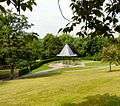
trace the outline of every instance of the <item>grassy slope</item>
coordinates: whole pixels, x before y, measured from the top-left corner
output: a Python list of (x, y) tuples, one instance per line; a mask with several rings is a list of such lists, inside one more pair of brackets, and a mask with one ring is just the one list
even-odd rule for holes
[(45, 64), (43, 65), (38, 68), (33, 70), (32, 73), (36, 73), (37, 72), (46, 70), (50, 69), (49, 65), (47, 64)]
[[(90, 63), (92, 62), (86, 64), (90, 65), (89, 66), (83, 69), (84, 68), (78, 68), (72, 69), (74, 68), (68, 69), (61, 69), (61, 71), (62, 73), (58, 75), (54, 75), (49, 77), (45, 77), (32, 79), (16, 80), (12, 81), (0, 82), (0, 106), (59, 106), (60, 104), (67, 103), (78, 103), (83, 101), (85, 97), (94, 95), (99, 94), (104, 95), (102, 94), (108, 93), (114, 95), (120, 96), (120, 73), (119, 71), (113, 72), (107, 72), (108, 69), (107, 69), (105, 64), (100, 65), (102, 64), (99, 62), (94, 63), (96, 62)], [(114, 69), (117, 69), (115, 66)], [(111, 106), (115, 106), (117, 105), (113, 105)]]

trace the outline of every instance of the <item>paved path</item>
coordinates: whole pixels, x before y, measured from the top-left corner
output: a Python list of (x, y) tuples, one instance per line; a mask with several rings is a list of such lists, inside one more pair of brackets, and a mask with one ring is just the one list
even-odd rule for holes
[(53, 68), (51, 69), (42, 71), (34, 73), (32, 73), (25, 75), (21, 76), (20, 79), (23, 78), (31, 78), (43, 76), (47, 76), (48, 75), (57, 73), (59, 68)]

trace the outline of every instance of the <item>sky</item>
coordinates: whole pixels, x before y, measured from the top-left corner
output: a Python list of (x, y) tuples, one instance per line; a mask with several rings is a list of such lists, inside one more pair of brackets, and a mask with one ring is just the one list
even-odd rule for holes
[[(65, 20), (60, 13), (57, 2), (57, 0), (36, 0), (37, 4), (38, 5), (34, 7), (32, 12), (27, 10), (28, 11), (24, 12), (21, 13), (28, 17), (29, 24), (30, 23), (34, 24), (34, 26), (30, 29), (27, 31), (31, 32), (35, 32), (39, 34), (41, 38), (42, 37), (43, 37), (48, 33), (52, 33), (56, 35), (59, 29), (65, 26), (65, 25), (69, 22)], [(70, 4), (70, 0), (61, 0), (60, 2), (62, 10), (63, 10), (63, 13), (69, 20), (72, 16), (72, 12), (69, 6)]]
[[(30, 23), (34, 24), (31, 29), (27, 30), (29, 32), (34, 32), (39, 34), (40, 38), (43, 38), (47, 33), (51, 33), (55, 35), (57, 35), (60, 28), (64, 28), (65, 26), (68, 22), (68, 21), (63, 18), (59, 10), (58, 4), (57, 1), (59, 0), (36, 0), (37, 6), (34, 6), (33, 10), (32, 12), (28, 10), (24, 12), (21, 13), (28, 17), (29, 24)], [(70, 4), (70, 0), (60, 0), (61, 10), (62, 8), (63, 13), (66, 18), (71, 19), (72, 15), (72, 12), (69, 6)], [(72, 34), (75, 34), (75, 32), (78, 32), (79, 28), (80, 27), (75, 28)], [(115, 34), (117, 38), (117, 36), (119, 34)], [(11, 7), (12, 9), (12, 6)]]

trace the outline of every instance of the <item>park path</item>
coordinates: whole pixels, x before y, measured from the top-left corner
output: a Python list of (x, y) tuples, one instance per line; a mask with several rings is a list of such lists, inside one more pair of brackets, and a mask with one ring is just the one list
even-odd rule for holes
[(47, 76), (54, 74), (58, 72), (59, 71), (57, 70), (61, 68), (52, 68), (52, 69), (42, 71), (34, 73), (30, 73), (26, 75), (21, 76), (20, 79), (29, 78), (33, 78), (38, 77), (45, 76), (49, 75)]

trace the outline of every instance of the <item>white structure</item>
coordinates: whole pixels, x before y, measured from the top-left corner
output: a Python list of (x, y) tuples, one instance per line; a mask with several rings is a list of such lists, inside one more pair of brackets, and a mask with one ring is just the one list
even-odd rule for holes
[(66, 57), (64, 56), (69, 57), (74, 57), (78, 55), (74, 53), (73, 52), (71, 48), (70, 48), (68, 44), (66, 44), (60, 53), (61, 54), (59, 54), (56, 56)]

